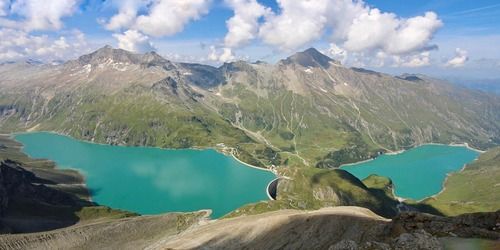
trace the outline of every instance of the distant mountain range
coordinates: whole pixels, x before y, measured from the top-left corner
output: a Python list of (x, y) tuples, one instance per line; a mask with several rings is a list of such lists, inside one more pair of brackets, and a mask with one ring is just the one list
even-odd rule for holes
[(323, 167), (336, 167), (341, 164), (369, 158), (383, 152), (395, 151), (430, 142), (447, 143), (465, 143), (483, 149), (500, 144), (500, 96), (472, 90), (420, 75), (405, 75), (398, 77), (358, 68), (348, 68), (312, 48), (295, 54), (275, 64), (238, 61), (215, 67), (205, 65), (172, 62), (153, 52), (137, 54), (107, 46), (92, 53), (64, 63), (15, 62), (0, 64), (0, 131), (4, 133), (39, 130), (49, 130), (100, 143), (132, 145), (144, 145), (174, 148), (199, 147), (213, 147), (221, 143), (233, 148), (239, 159), (258, 166), (281, 165), (305, 165)]
[(467, 79), (453, 78), (449, 78), (450, 81), (454, 83), (471, 89), (475, 89), (483, 91), (500, 95), (500, 79)]

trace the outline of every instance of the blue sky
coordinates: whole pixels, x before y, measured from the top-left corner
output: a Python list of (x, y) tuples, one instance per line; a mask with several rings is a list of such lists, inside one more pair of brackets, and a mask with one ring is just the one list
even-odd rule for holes
[(347, 0), (223, 0), (105, 0), (51, 0), (0, 0), (0, 61), (34, 58), (43, 60), (70, 59), (108, 44), (137, 52), (153, 50), (172, 60), (208, 63), (216, 65), (230, 60), (263, 60), (274, 62), (295, 52), (312, 46), (349, 66), (363, 67), (394, 74), (409, 72), (445, 77), (451, 76), (475, 79), (500, 78), (500, 2), (492, 0), (478, 0), (474, 1), (458, 0), (437, 1), (431, 0), (412, 0), (400, 1), (378, 0), (353, 1)]

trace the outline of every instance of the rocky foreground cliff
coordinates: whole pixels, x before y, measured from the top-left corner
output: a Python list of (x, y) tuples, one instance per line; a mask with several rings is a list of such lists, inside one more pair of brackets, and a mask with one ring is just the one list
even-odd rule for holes
[(174, 213), (158, 216), (146, 216), (85, 224), (43, 233), (0, 236), (0, 249), (173, 249), (409, 249), (442, 249), (455, 243), (468, 244), (476, 249), (494, 249), (498, 247), (500, 236), (499, 228), (500, 222), (500, 212), (471, 214), (451, 218), (447, 218), (415, 213), (404, 213), (391, 220), (378, 216), (367, 209), (356, 207), (335, 207), (311, 211), (285, 210), (229, 219), (211, 220), (206, 219), (207, 212), (203, 211), (195, 213), (181, 214)]

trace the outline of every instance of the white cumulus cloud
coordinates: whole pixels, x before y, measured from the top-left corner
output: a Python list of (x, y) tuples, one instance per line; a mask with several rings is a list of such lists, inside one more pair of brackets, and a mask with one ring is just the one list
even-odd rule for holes
[(461, 67), (465, 65), (465, 64), (468, 60), (468, 52), (462, 49), (458, 48), (456, 48), (455, 53), (455, 57), (452, 58), (447, 61), (446, 66), (453, 67)]
[(223, 48), (223, 52), (219, 57), (219, 61), (223, 62), (227, 62), (235, 60), (235, 56), (233, 54), (232, 50), (229, 48)]
[(115, 15), (110, 18), (108, 23), (105, 24), (105, 28), (109, 30), (119, 30), (125, 27), (130, 27), (134, 23), (138, 13), (139, 9), (144, 6), (147, 2), (143, 0), (124, 0), (120, 1), (116, 0), (112, 3), (119, 8), (119, 12)]
[(239, 47), (246, 44), (250, 41), (256, 38), (259, 26), (259, 18), (270, 13), (270, 9), (260, 4), (255, 0), (226, 0), (226, 3), (234, 10), (234, 16), (229, 19), (226, 23), (228, 30), (224, 40), (225, 46), (233, 48), (235, 47)]
[(138, 17), (134, 27), (142, 31), (147, 34), (154, 36), (166, 36), (175, 34), (183, 30), (184, 27), (189, 21), (198, 19), (203, 15), (208, 13), (210, 2), (210, 0), (185, 0), (181, 1), (175, 0), (160, 0), (153, 4), (147, 15), (142, 15)]
[(118, 47), (125, 50), (142, 53), (151, 51), (155, 50), (153, 44), (149, 41), (149, 37), (141, 33), (136, 30), (128, 30), (121, 34), (112, 34), (118, 41)]
[(342, 64), (343, 62), (344, 64), (348, 57), (348, 52), (344, 49), (343, 49), (334, 43), (331, 43), (329, 48), (326, 52), (325, 54), (327, 54), (334, 59), (339, 60)]
[(348, 51), (358, 51), (369, 50), (379, 48), (383, 48), (384, 42), (388, 39), (387, 35), (394, 31), (397, 28), (398, 24), (394, 14), (388, 13), (382, 13), (377, 9), (373, 9), (366, 12), (362, 13), (356, 18), (352, 22), (343, 45)]
[(323, 34), (327, 21), (327, 7), (330, 1), (326, 0), (309, 0), (305, 1), (287, 0), (277, 0), (281, 10), (279, 14), (273, 13), (267, 17), (265, 21), (260, 28), (259, 35), (265, 43), (273, 45), (283, 50), (290, 50), (295, 49), (320, 38)]
[(57, 38), (53, 38), (46, 35), (32, 35), (25, 31), (8, 28), (1, 28), (0, 31), (0, 53), (0, 61), (18, 60), (22, 59), (33, 58), (41, 59), (46, 61), (66, 59), (70, 57), (76, 57), (89, 51), (89, 46), (83, 33), (78, 30), (75, 30)]
[[(353, 51), (380, 50), (389, 54), (402, 54), (413, 53), (431, 47), (429, 44), (435, 32), (442, 26), (442, 22), (434, 12), (428, 12), (422, 16), (418, 16), (406, 19), (399, 17), (393, 13), (382, 12), (378, 9), (365, 6), (361, 8), (358, 2), (345, 5), (347, 1), (343, 1), (347, 14), (335, 16), (331, 16), (333, 35), (333, 39), (342, 44), (346, 50)], [(337, 12), (344, 13), (338, 9)], [(357, 14), (352, 11), (357, 11)]]
[[(397, 17), (394, 13), (385, 13), (375, 8), (365, 7), (359, 10), (358, 15), (350, 22), (343, 20), (342, 22), (338, 21), (333, 23), (343, 23), (342, 27), (332, 27), (334, 34), (334, 39), (339, 41), (346, 50), (358, 52), (363, 51), (381, 51), (388, 54), (395, 55), (405, 55), (418, 53), (434, 47), (429, 44), (434, 34), (442, 25), (436, 14), (432, 12), (428, 12), (424, 15), (406, 19)], [(340, 28), (340, 32), (336, 32), (336, 28)], [(355, 9), (352, 5), (350, 9)]]
[[(62, 19), (69, 16), (73, 15), (77, 10), (80, 0), (53, 0), (49, 1), (41, 0), (0, 0), (0, 20), (0, 61), (13, 60), (19, 60), (28, 58), (37, 59), (48, 61), (55, 60), (62, 60), (78, 56), (89, 51), (89, 45), (84, 34), (78, 30), (60, 30), (64, 25)], [(57, 31), (57, 33), (48, 34), (38, 32), (43, 30)]]
[(394, 62), (393, 66), (398, 67), (408, 67), (413, 68), (426, 66), (430, 65), (431, 61), (430, 60), (430, 51), (426, 51), (412, 55), (406, 56), (394, 56), (393, 58)]
[[(306, 46), (315, 41), (323, 39), (327, 33), (331, 35), (327, 39), (336, 46), (329, 49), (329, 53), (339, 60), (344, 61), (350, 56), (369, 55), (373, 56), (376, 62), (381, 65), (393, 56), (397, 56), (409, 65), (426, 65), (428, 61), (425, 52), (437, 48), (431, 42), (434, 34), (442, 26), (442, 22), (434, 12), (428, 12), (422, 15), (408, 18), (400, 17), (393, 13), (385, 12), (370, 6), (361, 0), (305, 0), (301, 1), (291, 0), (277, 0), (280, 10), (272, 11), (255, 1), (247, 0), (228, 0), (229, 5), (236, 14), (227, 21), (228, 31), (225, 40), (226, 47), (238, 47), (257, 37), (267, 44), (285, 51), (294, 50)], [(242, 12), (251, 9), (258, 10), (253, 12)], [(263, 22), (258, 21), (263, 17)], [(387, 56), (381, 58), (382, 54)]]
[(423, 16), (419, 16), (407, 19), (398, 19), (399, 23), (398, 28), (393, 31), (387, 44), (385, 44), (385, 50), (391, 53), (398, 54), (403, 54), (423, 49), (428, 46), (428, 44), (432, 38), (433, 34), (443, 25), (442, 22), (434, 12), (428, 12)]
[(2, 16), (6, 16), (8, 13), (9, 12), (10, 0), (0, 0), (0, 17)]
[[(111, 18), (105, 25), (106, 28), (112, 30), (127, 29), (131, 29), (139, 31), (145, 34), (157, 37), (168, 36), (173, 35), (183, 30), (185, 26), (191, 21), (196, 20), (208, 13), (211, 2), (211, 0), (185, 0), (181, 1), (177, 0), (126, 0), (113, 2), (119, 7), (119, 12)], [(141, 15), (137, 15), (143, 7), (146, 13)]]
[(43, 0), (17, 0), (12, 2), (11, 7), (11, 13), (22, 16), (24, 19), (20, 21), (10, 21), (12, 27), (16, 22), (18, 28), (29, 31), (38, 30), (57, 30), (62, 28), (63, 24), (61, 20), (63, 17), (70, 16), (76, 11), (79, 1), (77, 0), (49, 0), (51, 1)]
[(358, 51), (360, 52), (352, 51), (350, 52), (332, 43), (324, 53), (335, 59), (340, 60), (342, 64), (358, 67), (364, 67), (368, 66), (373, 67), (382, 67), (386, 66), (395, 67), (409, 67), (413, 68), (431, 65), (432, 62), (431, 57), (431, 51), (427, 50), (419, 51), (412, 53), (401, 55), (392, 55), (381, 50), (367, 51)]
[(236, 58), (231, 48), (224, 48), (220, 49), (223, 51), (218, 51), (215, 46), (210, 46), (210, 51), (208, 56), (208, 60), (210, 61), (217, 62), (230, 62), (235, 60)]

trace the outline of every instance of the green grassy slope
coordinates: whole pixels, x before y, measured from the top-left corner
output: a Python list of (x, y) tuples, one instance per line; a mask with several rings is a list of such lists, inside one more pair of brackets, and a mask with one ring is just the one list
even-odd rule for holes
[[(416, 83), (398, 80), (383, 74), (375, 75), (354, 73), (348, 69), (332, 67), (328, 70), (330, 75), (337, 79), (351, 79), (346, 86), (332, 83), (321, 73), (304, 76), (296, 68), (292, 76), (300, 78), (292, 80), (287, 78), (290, 72), (272, 71), (277, 74), (269, 79), (253, 75), (251, 70), (244, 72), (236, 71), (231, 77), (232, 83), (221, 87), (220, 93), (225, 98), (213, 98), (219, 114), (243, 130), (255, 135), (255, 140), (277, 151), (281, 157), (283, 165), (300, 164), (325, 168), (337, 167), (341, 164), (355, 162), (376, 156), (378, 152), (393, 151), (410, 148), (420, 144), (434, 142), (447, 144), (451, 143), (466, 142), (478, 148), (486, 148), (496, 145), (498, 139), (500, 115), (498, 98), (482, 93), (452, 87), (448, 84), (431, 82), (422, 82)], [(287, 86), (289, 80), (291, 85), (298, 84), (306, 90), (290, 90)]]
[[(335, 167), (346, 162), (353, 162), (372, 157), (378, 151), (384, 150), (369, 141), (346, 121), (318, 111), (319, 99), (301, 95), (285, 90), (270, 90), (267, 98), (260, 97), (243, 86), (238, 86), (228, 90), (224, 94), (230, 97), (235, 96), (237, 103), (222, 103), (218, 110), (222, 116), (244, 130), (262, 136), (263, 140), (256, 140), (278, 152), (282, 161), (281, 165), (290, 165), (299, 164), (309, 166), (316, 166), (319, 162), (323, 163), (318, 166), (326, 167), (330, 166)], [(336, 112), (343, 118), (351, 114), (346, 108), (332, 105)], [(348, 153), (340, 153), (342, 149), (349, 151)], [(322, 162), (324, 157), (330, 158), (326, 162)]]
[(58, 93), (49, 100), (42, 101), (37, 99), (35, 94), (19, 95), (11, 92), (0, 96), (0, 106), (13, 106), (17, 110), (12, 114), (0, 119), (0, 133), (22, 132), (32, 128), (38, 131), (53, 131), (71, 136), (76, 138), (100, 143), (139, 146), (151, 146), (167, 148), (214, 147), (221, 142), (227, 146), (236, 148), (237, 157), (248, 163), (262, 167), (281, 163), (266, 151), (266, 146), (256, 141), (240, 129), (234, 126), (227, 120), (209, 108), (193, 100), (183, 101), (171, 96), (164, 96), (147, 88), (139, 86), (134, 86), (129, 88), (105, 95), (92, 88), (75, 91)]
[[(379, 185), (369, 186), (344, 170), (336, 169), (331, 170), (314, 168), (291, 167), (286, 169), (279, 169), (281, 175), (288, 177), (280, 180), (278, 186), (278, 193), (277, 200), (273, 201), (269, 201), (252, 204), (242, 207), (227, 215), (226, 217), (233, 217), (243, 215), (254, 214), (281, 209), (290, 209), (311, 210), (318, 209), (322, 207), (339, 206), (358, 206), (368, 208), (380, 215), (388, 217), (394, 216), (397, 212), (396, 207), (398, 203), (392, 196), (392, 191), (386, 192), (384, 190), (391, 186), (389, 181)], [(372, 180), (376, 177), (371, 177), (366, 181), (370, 185), (375, 182)], [(382, 177), (377, 178), (388, 180)]]
[(454, 215), (471, 212), (482, 212), (495, 211), (500, 209), (500, 148), (496, 147), (484, 153), (474, 162), (467, 165), (463, 171), (451, 174), (448, 178), (445, 184), (445, 190), (435, 197), (423, 201), (424, 204), (428, 204), (436, 208), (444, 214), (449, 215)]

